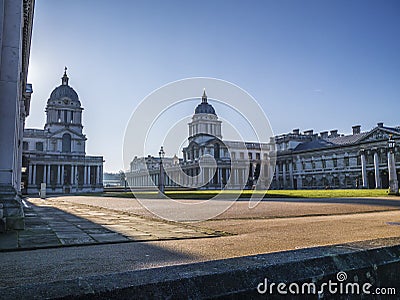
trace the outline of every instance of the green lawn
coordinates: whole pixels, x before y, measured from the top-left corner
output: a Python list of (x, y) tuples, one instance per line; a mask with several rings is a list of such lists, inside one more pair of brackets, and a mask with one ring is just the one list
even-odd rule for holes
[[(283, 198), (287, 197), (292, 198), (330, 198), (353, 197), (383, 197), (388, 195), (388, 190), (384, 189), (349, 189), (335, 190), (269, 190), (263, 198)], [(178, 199), (209, 199), (219, 194), (223, 197), (229, 198), (232, 197), (237, 197), (239, 191), (226, 190), (221, 192), (217, 190), (213, 191), (208, 190), (206, 191), (167, 191), (165, 196)], [(132, 198), (135, 196), (130, 192), (124, 192), (120, 193), (114, 192), (108, 192), (103, 194), (105, 196), (123, 197)], [(259, 191), (245, 190), (240, 193), (240, 198), (249, 198), (253, 193), (261, 195), (265, 193), (265, 191)], [(156, 198), (159, 194), (156, 192), (139, 192), (140, 197), (149, 198)]]

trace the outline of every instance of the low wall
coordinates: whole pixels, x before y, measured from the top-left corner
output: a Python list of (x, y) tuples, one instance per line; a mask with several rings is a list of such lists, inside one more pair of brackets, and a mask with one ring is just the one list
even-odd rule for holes
[(93, 299), (104, 299), (139, 298), (143, 299), (188, 298), (241, 298), (246, 297), (268, 299), (278, 297), (286, 290), (286, 296), (307, 295), (313, 299), (319, 296), (308, 289), (314, 284), (317, 290), (324, 291), (323, 295), (343, 299), (356, 295), (358, 285), (361, 293), (375, 295), (382, 292), (386, 294), (396, 292), (395, 298), (400, 298), (400, 238), (393, 238), (336, 245), (250, 256), (191, 264), (95, 276), (55, 282), (0, 289), (0, 296), (8, 299), (31, 298), (33, 294), (38, 298)]

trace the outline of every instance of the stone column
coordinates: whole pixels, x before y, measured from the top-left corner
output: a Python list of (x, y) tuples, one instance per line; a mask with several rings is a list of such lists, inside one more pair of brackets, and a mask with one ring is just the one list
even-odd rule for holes
[(57, 168), (57, 184), (60, 185), (62, 184), (61, 179), (62, 175), (61, 177), (61, 165), (58, 165)]
[(35, 185), (36, 185), (36, 180), (37, 182), (36, 177), (37, 166), (35, 163), (33, 166), (32, 184)]
[(277, 163), (276, 162), (275, 171), (276, 187), (278, 189), (280, 189), (279, 174), (279, 164)]
[(43, 176), (42, 181), (43, 183), (47, 183), (47, 165), (43, 165)]
[(47, 182), (46, 182), (49, 186), (51, 179), (51, 165), (47, 165)]
[(375, 150), (374, 153), (374, 162), (375, 180), (375, 187), (377, 188), (381, 188), (380, 174), (379, 171), (379, 163), (378, 150)]
[(388, 154), (388, 160), (389, 180), (389, 192), (392, 194), (397, 194), (399, 190), (398, 185), (396, 168), (395, 163), (395, 156), (393, 151), (391, 150), (389, 150), (387, 156)]
[[(0, 54), (0, 109), (1, 113), (0, 122), (0, 202), (3, 215), (0, 219), (1, 231), (4, 229), (24, 229), (24, 218), (23, 207), (20, 195), (20, 190), (21, 184), (20, 180), (23, 136), (23, 116), (25, 113), (21, 108), (25, 89), (27, 65), (26, 64), (29, 58), (29, 23), (26, 31), (22, 30), (24, 22), (24, 1), (0, 0)], [(26, 45), (28, 53), (28, 57), (24, 57), (22, 49), (24, 32), (28, 33)]]
[(88, 180), (87, 184), (90, 185), (91, 183), (91, 179), (90, 181), (91, 177), (91, 167), (89, 164), (87, 167), (87, 180)]
[(293, 170), (293, 164), (291, 160), (289, 163), (289, 170), (290, 184), (290, 188), (293, 189), (294, 189), (294, 185)]
[(367, 188), (368, 186), (367, 178), (366, 163), (365, 152), (363, 149), (360, 153), (361, 155), (361, 159), (362, 177), (362, 186), (363, 188)]
[(64, 185), (64, 165), (61, 165), (61, 176), (60, 181), (61, 179), (61, 185)]
[(29, 173), (28, 182), (29, 185), (33, 184), (33, 179), (32, 181), (33, 175), (33, 165), (29, 164), (28, 169), (28, 175)]
[(84, 176), (83, 185), (87, 185), (87, 167), (85, 164), (83, 167), (84, 172)]
[(284, 162), (282, 163), (283, 181), (283, 188), (286, 189), (287, 189), (286, 171), (286, 162)]

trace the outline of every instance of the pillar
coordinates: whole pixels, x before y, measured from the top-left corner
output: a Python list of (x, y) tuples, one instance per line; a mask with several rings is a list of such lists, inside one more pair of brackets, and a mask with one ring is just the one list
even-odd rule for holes
[(291, 160), (289, 163), (289, 170), (290, 184), (290, 188), (294, 189), (294, 185), (293, 172), (293, 164)]
[(279, 177), (279, 164), (277, 163), (275, 167), (275, 174), (276, 184), (276, 188), (278, 189), (280, 188)]
[(379, 159), (377, 149), (374, 153), (374, 162), (375, 180), (375, 187), (377, 188), (381, 188), (380, 174), (379, 169)]
[(61, 179), (62, 175), (61, 177), (61, 165), (58, 165), (57, 168), (57, 176), (58, 174), (57, 179), (57, 184), (60, 185), (62, 184)]
[(61, 179), (61, 185), (64, 185), (64, 165), (61, 165), (61, 176), (60, 181)]
[(37, 166), (35, 163), (33, 166), (32, 184), (36, 185), (36, 176)]
[(83, 185), (87, 185), (87, 167), (85, 164), (83, 167), (84, 172), (84, 176)]
[(49, 186), (51, 179), (51, 165), (47, 165), (47, 182), (46, 182)]
[(388, 152), (388, 160), (389, 180), (389, 192), (392, 194), (397, 194), (399, 190), (398, 187), (397, 175), (396, 171), (395, 160), (395, 156), (393, 151), (391, 150), (389, 151)]
[(362, 177), (362, 186), (363, 188), (367, 188), (368, 186), (367, 178), (366, 163), (365, 152), (363, 151), (361, 151), (361, 159)]
[(286, 172), (286, 162), (284, 162), (282, 163), (283, 181), (283, 188), (286, 189), (287, 187)]

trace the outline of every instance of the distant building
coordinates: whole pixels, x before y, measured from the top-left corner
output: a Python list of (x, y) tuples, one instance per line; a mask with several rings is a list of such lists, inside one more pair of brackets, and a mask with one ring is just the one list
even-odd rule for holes
[(73, 88), (69, 86), (69, 79), (65, 70), (62, 80), (62, 84), (53, 90), (47, 102), (46, 111), (47, 118), (44, 129), (25, 129), (23, 143), (24, 191), (29, 194), (38, 194), (42, 182), (47, 184), (46, 193), (61, 193), (66, 194), (84, 192), (103, 192), (103, 156), (86, 156), (85, 149), (86, 137), (83, 133), (82, 118), (82, 108), (78, 95)]
[[(297, 128), (291, 133), (274, 136), (269, 143), (242, 142), (222, 140), (221, 124), (213, 107), (208, 102), (204, 91), (201, 103), (197, 106), (189, 126), (188, 146), (183, 149), (183, 159), (173, 158), (163, 158), (163, 165), (167, 175), (163, 180), (166, 187), (192, 186), (200, 189), (243, 188), (266, 188), (271, 181), (269, 188), (274, 189), (373, 188), (389, 188), (388, 171), (388, 141), (391, 135), (398, 143), (400, 140), (400, 127), (388, 127), (380, 123), (371, 130), (361, 133), (361, 126), (353, 126), (353, 133), (348, 135), (339, 134), (337, 130), (326, 131), (317, 134), (310, 130), (302, 132)], [(160, 185), (160, 158), (150, 156), (145, 158), (134, 157), (130, 169), (126, 174), (127, 180), (131, 186), (140, 188)], [(400, 150), (397, 145), (395, 157), (398, 179), (400, 179)], [(207, 162), (207, 155), (216, 163), (216, 167)], [(205, 172), (200, 172), (201, 159)], [(276, 160), (275, 170), (273, 167)]]
[[(189, 131), (188, 146), (183, 149), (183, 160), (176, 157), (163, 159), (163, 166), (168, 176), (165, 176), (164, 182), (166, 187), (193, 187), (201, 189), (220, 189), (226, 187), (231, 189), (252, 188), (257, 185), (261, 188), (266, 188), (274, 171), (270, 167), (271, 152), (275, 146), (268, 143), (229, 141), (222, 139), (221, 123), (212, 105), (208, 103), (207, 96), (204, 90), (201, 103), (196, 107), (195, 112), (189, 125)], [(126, 174), (127, 180), (131, 187), (148, 187), (160, 185), (160, 158), (149, 156), (145, 158), (135, 157), (131, 164), (130, 169)], [(200, 172), (200, 165), (202, 165), (204, 172)]]
[[(301, 134), (297, 128), (292, 133), (280, 135), (275, 137), (278, 152), (275, 175), (270, 188), (281, 189), (359, 188), (388, 188), (389, 184), (388, 173), (388, 140), (391, 135), (399, 144), (400, 136), (400, 127), (389, 127), (379, 122), (376, 127), (363, 133), (359, 125), (353, 126), (352, 134), (347, 135), (339, 134), (337, 130), (326, 131), (318, 134), (309, 129)], [(400, 151), (397, 145), (395, 153), (397, 176), (400, 180)]]
[(22, 139), (25, 122), (25, 118), (29, 115), (30, 101), (33, 85), (27, 84), (27, 80), (32, 32), (34, 5), (34, 0), (0, 0), (0, 232), (10, 229), (24, 229), (24, 216), (21, 196)]

